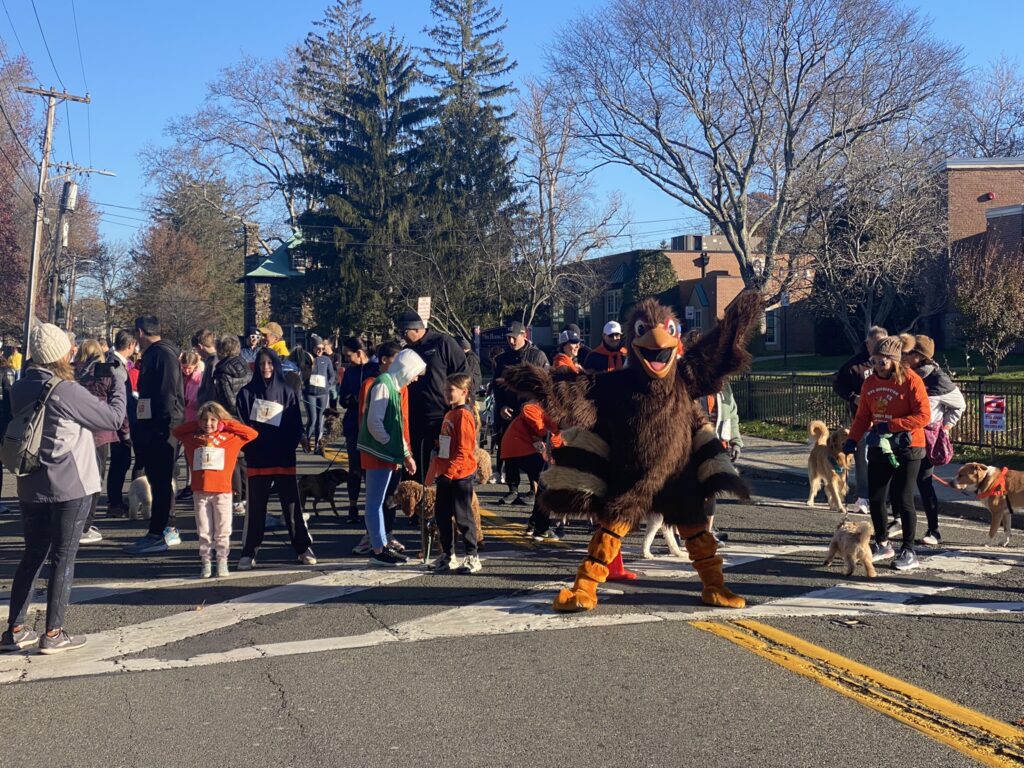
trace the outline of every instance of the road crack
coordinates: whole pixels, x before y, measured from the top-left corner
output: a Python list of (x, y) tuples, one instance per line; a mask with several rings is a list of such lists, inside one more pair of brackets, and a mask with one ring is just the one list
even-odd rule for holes
[(280, 711), (289, 721), (294, 723), (298, 728), (300, 737), (303, 737), (300, 743), (304, 743), (304, 738), (306, 734), (306, 725), (302, 719), (298, 716), (290, 702), (284, 684), (275, 679), (272, 672), (268, 670), (266, 673), (266, 677), (269, 683), (276, 689), (278, 697), (280, 701)]
[(394, 637), (398, 637), (399, 633), (397, 630), (388, 625), (389, 624), (373, 612), (371, 605), (367, 604), (363, 604), (363, 608), (368, 617), (380, 626), (384, 630)]

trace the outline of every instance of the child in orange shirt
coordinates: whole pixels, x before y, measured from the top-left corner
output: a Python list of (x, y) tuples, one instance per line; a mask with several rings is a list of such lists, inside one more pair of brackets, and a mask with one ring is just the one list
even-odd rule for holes
[[(439, 532), (443, 554), (435, 564), (435, 571), (457, 570), (461, 573), (478, 573), (482, 567), (478, 552), (478, 543), (471, 511), (473, 480), (478, 468), (475, 453), (477, 442), (477, 426), (473, 405), (469, 402), (472, 379), (466, 374), (453, 374), (447, 378), (447, 398), (450, 408), (445, 415), (437, 445), (437, 455), (431, 470), (436, 479), (435, 517)], [(454, 551), (453, 519), (464, 539), (466, 550), (466, 560), (460, 565)]]
[(256, 430), (232, 419), (226, 410), (217, 402), (208, 402), (199, 407), (196, 420), (183, 423), (172, 431), (183, 446), (187, 462), (192, 469), (191, 482), (202, 566), (201, 578), (212, 577), (211, 550), (215, 548), (217, 560), (217, 577), (228, 576), (228, 555), (232, 530), (232, 477), (240, 449), (259, 435)]

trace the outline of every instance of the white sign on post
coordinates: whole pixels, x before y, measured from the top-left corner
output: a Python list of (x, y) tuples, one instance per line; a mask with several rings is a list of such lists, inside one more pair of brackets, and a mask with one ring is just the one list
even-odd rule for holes
[(429, 322), (431, 310), (431, 296), (418, 297), (417, 312), (419, 314), (425, 325)]
[(985, 432), (1006, 432), (1006, 397), (995, 395), (983, 395), (983, 428)]
[(790, 305), (790, 297), (788, 291), (782, 291), (780, 297), (780, 305), (785, 308)]

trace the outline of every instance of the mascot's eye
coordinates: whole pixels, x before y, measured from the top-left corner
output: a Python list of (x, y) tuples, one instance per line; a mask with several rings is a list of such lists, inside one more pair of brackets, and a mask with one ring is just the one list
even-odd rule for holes
[(666, 330), (671, 336), (676, 337), (678, 334), (678, 326), (675, 320), (670, 318), (666, 321), (665, 326)]
[(638, 319), (635, 323), (634, 327), (635, 337), (641, 337), (647, 332), (648, 328), (644, 321)]

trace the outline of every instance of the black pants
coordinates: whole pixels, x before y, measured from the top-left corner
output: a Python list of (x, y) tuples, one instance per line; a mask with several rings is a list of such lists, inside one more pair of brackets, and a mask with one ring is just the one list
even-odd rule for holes
[(290, 540), (296, 553), (301, 554), (311, 546), (311, 539), (301, 511), (296, 475), (249, 475), (248, 482), (248, 504), (244, 527), (242, 557), (254, 557), (263, 540), (268, 502), (272, 492), (276, 492), (282, 507), (282, 516), (287, 526)]
[(532, 527), (535, 535), (542, 535), (550, 529), (551, 525), (551, 516), (549, 512), (541, 507), (539, 502), (540, 496), (543, 490), (543, 485), (539, 485), (531, 514), (528, 521), (528, 525)]
[(933, 480), (934, 466), (926, 455), (921, 461), (919, 472), (917, 478), (917, 487), (921, 497), (926, 517), (929, 532), (937, 532), (939, 528), (939, 504)]
[(108, 503), (110, 507), (125, 507), (123, 491), (123, 487), (132, 462), (132, 448), (130, 444), (117, 442), (110, 445), (110, 460), (107, 478), (107, 487)]
[(357, 434), (345, 435), (346, 450), (348, 463), (347, 489), (351, 515), (357, 505), (363, 478), (361, 463), (361, 455), (357, 447)]
[(244, 453), (240, 452), (238, 456), (232, 476), (232, 491), (234, 503), (244, 502), (247, 497), (247, 490), (246, 475), (247, 463)]
[(417, 421), (410, 421), (410, 448), (413, 458), (416, 463), (416, 472), (410, 477), (418, 482), (423, 483), (427, 471), (431, 453), (434, 449), (442, 426), (443, 416), (437, 420)]
[(543, 456), (537, 452), (526, 456), (510, 458), (505, 460), (505, 478), (510, 492), (517, 492), (521, 479), (521, 473), (525, 473), (531, 484), (530, 492), (532, 492), (532, 483), (539, 483), (539, 477), (544, 468), (545, 464)]
[(494, 466), (494, 474), (500, 474), (503, 470), (505, 463), (501, 457), (501, 443), (505, 432), (511, 422), (505, 420), (496, 412), (494, 418), (492, 447), (494, 447), (497, 456), (497, 460)]
[(916, 532), (916, 512), (914, 504), (914, 491), (924, 452), (923, 447), (897, 452), (900, 466), (893, 469), (888, 458), (876, 447), (870, 447), (868, 459), (869, 504), (876, 542), (880, 543), (888, 540), (885, 502), (887, 497), (891, 499), (894, 513), (900, 516), (903, 535), (903, 547), (913, 550)]
[[(105, 444), (101, 446), (97, 446), (95, 450), (98, 470), (101, 481), (105, 474), (105, 471), (110, 451), (110, 444)], [(85, 529), (93, 525), (101, 493), (92, 494), (89, 513), (85, 525)]]
[(475, 524), (472, 517), (471, 508), (473, 489), (473, 477), (455, 480), (440, 475), (437, 480), (435, 515), (443, 552), (448, 555), (454, 553), (453, 520), (464, 540), (467, 555), (476, 555), (478, 551), (478, 543), (476, 536)]
[(136, 444), (137, 463), (141, 463), (151, 487), (153, 500), (149, 531), (150, 535), (161, 535), (166, 527), (173, 527), (175, 523), (174, 496), (172, 486), (175, 467), (176, 447), (170, 445), (166, 438), (154, 437), (152, 442)]
[(25, 624), (34, 585), (44, 562), (49, 554), (50, 570), (47, 587), (46, 631), (63, 628), (73, 581), (75, 561), (92, 497), (53, 503), (20, 503), (25, 549), (14, 575), (10, 598), (9, 627)]

